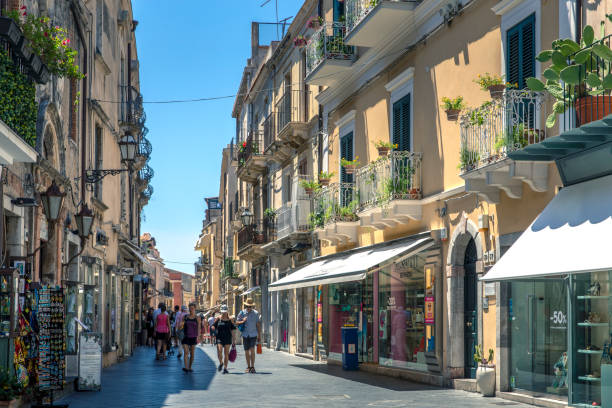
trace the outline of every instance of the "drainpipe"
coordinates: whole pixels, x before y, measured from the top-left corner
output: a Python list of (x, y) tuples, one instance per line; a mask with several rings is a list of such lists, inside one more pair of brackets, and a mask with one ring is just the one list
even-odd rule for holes
[[(130, 243), (133, 239), (133, 217), (134, 219), (133, 202), (132, 179), (133, 178), (132, 165), (128, 163), (128, 182), (129, 204), (129, 235)], [(127, 52), (127, 58), (128, 62), (127, 71), (127, 85), (128, 105), (128, 109), (133, 109), (131, 94), (131, 87), (132, 83), (131, 76), (131, 66), (132, 56), (131, 43), (128, 43)]]

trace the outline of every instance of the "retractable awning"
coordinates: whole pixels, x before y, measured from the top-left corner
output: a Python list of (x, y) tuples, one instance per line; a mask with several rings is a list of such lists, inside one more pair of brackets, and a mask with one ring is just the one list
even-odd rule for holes
[(245, 296), (251, 294), (253, 292), (261, 290), (262, 289), (258, 286), (254, 286), (256, 287), (252, 287), (242, 293), (241, 296)]
[(140, 252), (138, 248), (125, 243), (120, 243), (119, 247), (120, 249), (126, 257), (140, 262), (144, 265), (149, 265), (150, 263)]
[(351, 250), (340, 253), (314, 259), (312, 263), (273, 283), (268, 285), (269, 291), (275, 291), (327, 284), (364, 280), (368, 272), (391, 262), (397, 258), (412, 255), (432, 246), (434, 242), (429, 232), (407, 238), (373, 246)]
[(612, 269), (612, 251), (610, 247), (609, 239), (612, 234), (612, 176), (607, 176), (563, 188), (554, 198), (536, 219), (492, 268), (481, 280), (486, 281), (494, 281), (582, 273)]

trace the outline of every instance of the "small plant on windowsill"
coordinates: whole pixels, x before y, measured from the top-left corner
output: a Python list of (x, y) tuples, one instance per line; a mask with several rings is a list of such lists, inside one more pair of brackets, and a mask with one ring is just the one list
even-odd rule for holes
[(319, 183), (321, 186), (325, 186), (329, 185), (331, 178), (336, 174), (332, 172), (327, 172), (321, 171), (318, 178), (319, 179)]
[(445, 110), (448, 121), (457, 121), (459, 115), (462, 110), (466, 108), (465, 104), (464, 99), (461, 95), (453, 99), (446, 97), (441, 98), (442, 103), (441, 107)]
[(356, 156), (354, 160), (346, 160), (345, 158), (341, 158), (341, 165), (345, 170), (346, 174), (352, 174), (355, 172), (356, 168), (360, 163), (359, 158), (359, 156)]
[(264, 217), (270, 220), (274, 220), (276, 218), (277, 214), (275, 209), (273, 208), (266, 208), (264, 211)]
[(308, 195), (312, 195), (314, 192), (320, 189), (320, 184), (316, 181), (302, 180), (301, 182), (300, 180), (300, 185), (305, 191)]
[(374, 144), (378, 151), (379, 155), (380, 156), (387, 156), (390, 150), (392, 149), (396, 149), (398, 148), (398, 144), (394, 144), (386, 141), (380, 140), (378, 140), (374, 142)]

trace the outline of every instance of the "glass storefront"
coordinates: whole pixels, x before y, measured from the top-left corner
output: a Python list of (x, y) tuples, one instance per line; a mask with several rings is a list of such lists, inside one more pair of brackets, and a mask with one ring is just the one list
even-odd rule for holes
[(610, 345), (611, 341), (610, 318), (612, 314), (612, 303), (610, 282), (612, 278), (612, 272), (606, 271), (583, 274), (572, 276), (572, 301), (573, 305), (572, 326), (573, 333), (572, 342), (572, 394), (571, 399), (572, 405), (581, 406), (599, 406), (612, 407), (612, 360), (610, 356)]
[(432, 276), (426, 277), (425, 260), (425, 255), (415, 255), (381, 269), (378, 273), (378, 311), (379, 361), (381, 365), (422, 370), (427, 370), (425, 351), (434, 351), (434, 338), (432, 326), (426, 325), (425, 312), (425, 301), (431, 302), (433, 294)]
[(509, 284), (510, 290), (508, 307), (510, 339), (510, 387), (538, 394), (547, 394), (558, 399), (566, 399), (569, 384), (568, 373), (568, 324), (567, 285), (564, 279), (549, 279), (538, 281), (515, 281)]
[(289, 349), (289, 324), (290, 302), (289, 291), (285, 290), (279, 292), (280, 304), (279, 308), (280, 310), (280, 332), (279, 345), (280, 349), (287, 350)]
[(302, 353), (313, 354), (314, 330), (314, 308), (315, 292), (313, 287), (309, 287), (300, 289), (301, 293), (300, 311), (299, 316), (300, 320), (299, 331), (300, 336), (298, 348), (298, 352)]
[(373, 360), (373, 275), (369, 275), (364, 281), (342, 283), (328, 285), (328, 303), (327, 320), (329, 329), (328, 348), (328, 354), (332, 359), (340, 360), (342, 355), (342, 348), (341, 327), (346, 326), (354, 326), (359, 328), (358, 341), (359, 362), (369, 362)]

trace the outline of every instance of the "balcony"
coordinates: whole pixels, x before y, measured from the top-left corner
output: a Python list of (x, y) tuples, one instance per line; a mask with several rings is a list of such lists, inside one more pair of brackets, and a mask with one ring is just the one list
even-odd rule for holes
[(355, 51), (354, 47), (344, 43), (344, 38), (346, 30), (344, 23), (324, 23), (312, 36), (309, 41), (306, 48), (306, 82), (313, 85), (319, 85), (328, 86), (340, 81), (340, 74), (349, 71), (355, 58)]
[(134, 86), (120, 86), (121, 92), (120, 116), (119, 121), (121, 126), (131, 131), (138, 136), (142, 130), (146, 120), (146, 116), (143, 105), (143, 98), (139, 91)]
[(249, 262), (254, 262), (265, 256), (265, 251), (260, 247), (276, 239), (275, 228), (274, 223), (266, 219), (262, 221), (261, 220), (252, 225), (243, 227), (238, 233), (238, 243), (237, 254), (241, 260), (245, 260)]
[(405, 151), (392, 151), (386, 156), (380, 157), (375, 161), (358, 169), (355, 178), (359, 194), (360, 226), (381, 229), (406, 224), (411, 220), (417, 220), (421, 219), (422, 205), (420, 201), (422, 197), (422, 154)]
[(291, 157), (293, 153), (292, 149), (276, 136), (277, 112), (271, 112), (265, 119), (262, 127), (264, 142), (264, 153), (273, 161), (279, 164), (283, 164)]
[(359, 224), (359, 218), (357, 215), (359, 204), (358, 194), (354, 183), (333, 183), (315, 192), (312, 198), (313, 204), (313, 211), (309, 216), (309, 224), (317, 235), (319, 239), (328, 241), (334, 244), (353, 242), (357, 242), (357, 231)]
[(152, 145), (148, 139), (144, 135), (142, 135), (138, 144), (138, 149), (136, 157), (135, 166), (136, 170), (142, 168), (149, 160), (152, 153)]
[(311, 211), (311, 200), (309, 196), (300, 185), (300, 181), (305, 180), (307, 176), (299, 176), (294, 178), (292, 189), (293, 195), (290, 202), (288, 202), (276, 211), (276, 242), (283, 245), (285, 249), (298, 243), (305, 243), (309, 241), (310, 231), (309, 218)]
[(238, 149), (237, 156), (237, 165), (238, 163), (237, 176), (242, 180), (253, 184), (257, 183), (259, 177), (265, 173), (267, 169), (267, 162), (270, 154), (265, 151), (264, 136), (263, 132), (257, 131), (251, 131), (246, 141), (241, 143)]
[(498, 203), (502, 189), (510, 198), (522, 198), (523, 181), (534, 190), (539, 192), (547, 190), (548, 174), (548, 163), (524, 162), (515, 162), (507, 156), (513, 152), (547, 139), (547, 132), (545, 126), (545, 94), (526, 90), (507, 90), (501, 98), (485, 103), (480, 107), (469, 111), (461, 116), (461, 136), (460, 165), (461, 177), (465, 180), (466, 191), (476, 192), (492, 203)]
[(312, 93), (301, 90), (285, 90), (285, 92), (276, 104), (277, 124), (277, 138), (292, 148), (295, 149), (299, 148), (303, 143), (309, 139), (309, 134), (310, 124), (308, 121), (308, 108), (313, 105)]
[(153, 186), (149, 184), (140, 194), (140, 205), (143, 207), (147, 205), (151, 198), (154, 192)]
[(148, 165), (145, 165), (142, 169), (138, 171), (138, 181), (137, 185), (140, 192), (141, 192), (145, 191), (149, 183), (154, 176), (154, 172), (152, 168)]
[(419, 2), (412, 0), (346, 0), (346, 20), (347, 30), (345, 38), (345, 43), (349, 45), (368, 47), (373, 47), (390, 38), (397, 31), (398, 27), (406, 26), (412, 23), (414, 15), (414, 10)]

